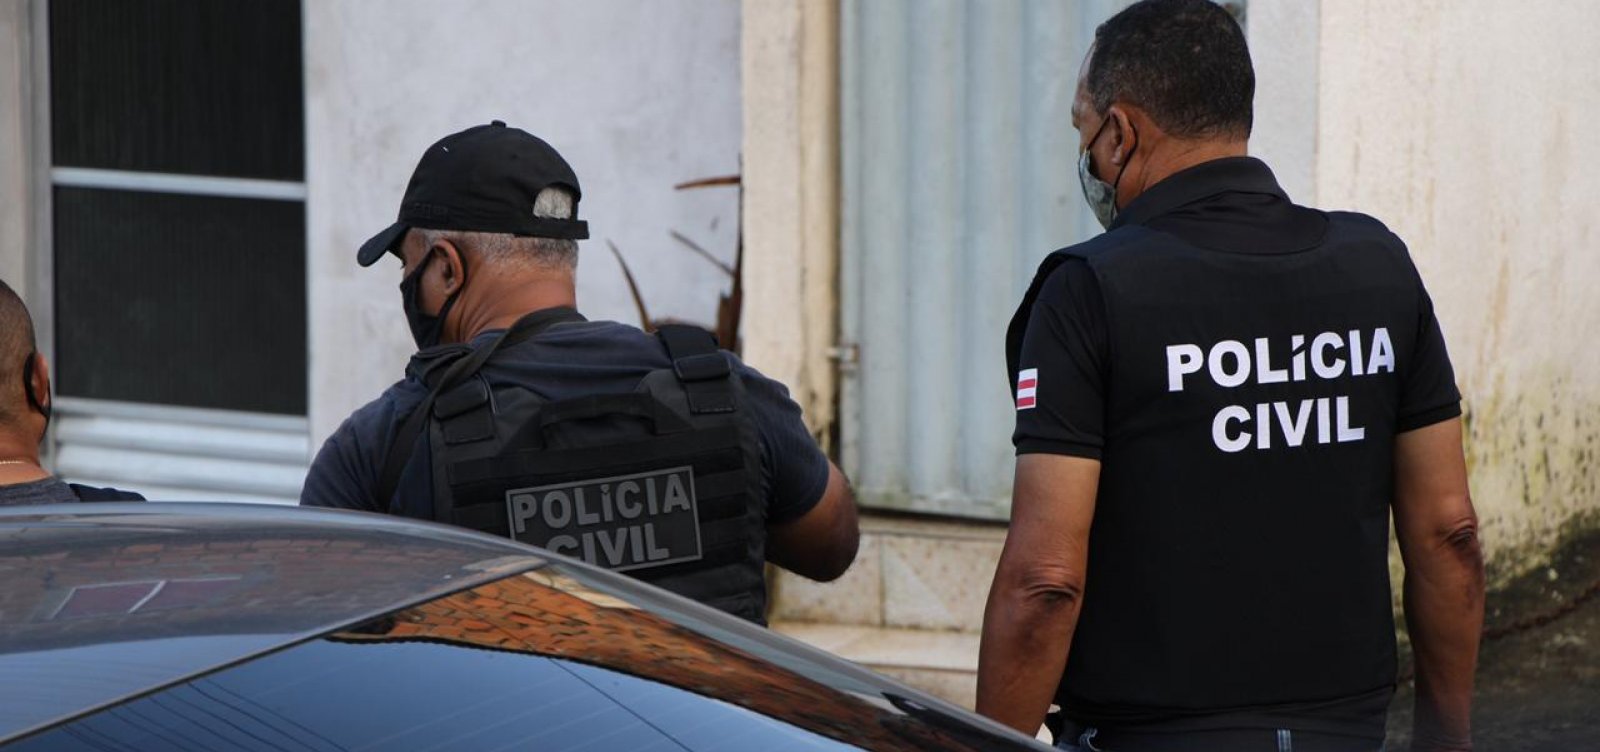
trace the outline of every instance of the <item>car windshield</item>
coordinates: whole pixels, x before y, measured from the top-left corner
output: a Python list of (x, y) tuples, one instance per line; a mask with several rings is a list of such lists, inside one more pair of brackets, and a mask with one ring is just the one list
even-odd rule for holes
[(255, 662), (186, 683), (17, 743), (8, 750), (104, 749), (127, 750), (306, 750), (315, 752), (378, 749), (441, 750), (537, 749), (542, 750), (705, 750), (718, 749), (822, 750), (847, 748), (804, 729), (770, 721), (757, 713), (665, 684), (576, 661), (472, 646), (446, 640), (394, 641), (333, 637), (317, 640)]

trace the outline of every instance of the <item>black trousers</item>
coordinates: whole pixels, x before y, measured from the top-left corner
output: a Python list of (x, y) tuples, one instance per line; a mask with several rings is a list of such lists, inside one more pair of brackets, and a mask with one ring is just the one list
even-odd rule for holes
[(1088, 726), (1063, 718), (1060, 729), (1056, 734), (1056, 748), (1076, 752), (1382, 752), (1385, 743), (1381, 740), (1290, 729), (1225, 729), (1162, 733), (1130, 731)]

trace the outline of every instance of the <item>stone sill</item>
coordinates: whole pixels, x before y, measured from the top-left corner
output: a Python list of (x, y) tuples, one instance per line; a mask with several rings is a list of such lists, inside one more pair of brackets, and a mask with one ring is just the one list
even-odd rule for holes
[(776, 622), (770, 625), (771, 629), (848, 660), (875, 668), (895, 668), (975, 673), (977, 669), (979, 637), (978, 633), (933, 631), (795, 622)]

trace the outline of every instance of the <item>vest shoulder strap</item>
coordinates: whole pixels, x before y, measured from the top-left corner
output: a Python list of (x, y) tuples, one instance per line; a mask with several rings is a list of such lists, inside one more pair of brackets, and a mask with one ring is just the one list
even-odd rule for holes
[(673, 362), (674, 373), (687, 394), (690, 409), (693, 414), (726, 413), (734, 412), (737, 406), (732, 382), (733, 372), (728, 358), (720, 349), (714, 337), (709, 331), (695, 326), (674, 324), (660, 326), (656, 332)]
[(457, 359), (446, 368), (430, 369), (426, 377), (430, 390), (423, 402), (407, 416), (391, 443), (378, 477), (375, 500), (379, 508), (387, 509), (392, 502), (405, 467), (441, 393), (475, 374), (501, 346), (523, 341), (556, 324), (584, 320), (575, 310), (563, 306), (531, 312), (495, 338)]

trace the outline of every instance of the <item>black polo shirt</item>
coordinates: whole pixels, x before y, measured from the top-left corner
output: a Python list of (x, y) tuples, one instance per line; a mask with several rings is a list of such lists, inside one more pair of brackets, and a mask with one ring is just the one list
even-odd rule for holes
[(1053, 254), (1044, 262), (1008, 333), (1008, 363), (1017, 392), (1016, 451), (1089, 457), (1102, 461), (1082, 612), (1057, 700), (1069, 717), (1093, 725), (1134, 729), (1293, 728), (1380, 738), (1395, 679), (1395, 648), (1387, 560), (1394, 435), (1459, 415), (1459, 395), (1430, 300), (1402, 242), (1375, 219), (1355, 213), (1327, 213), (1292, 204), (1259, 160), (1229, 157), (1190, 168), (1159, 182), (1126, 207), (1106, 234)]

